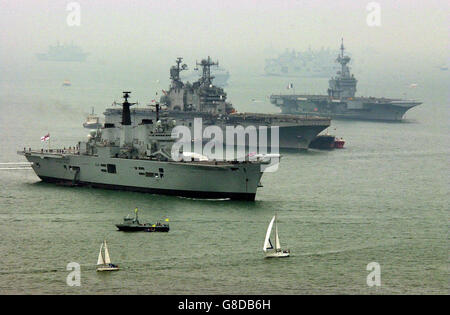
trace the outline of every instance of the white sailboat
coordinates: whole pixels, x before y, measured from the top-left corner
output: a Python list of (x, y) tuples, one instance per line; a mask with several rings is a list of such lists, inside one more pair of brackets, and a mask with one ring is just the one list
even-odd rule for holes
[[(290, 250), (282, 250), (281, 247), (278, 234), (277, 221), (277, 216), (275, 215), (270, 222), (267, 230), (264, 244), (263, 249), (266, 258), (272, 258), (289, 257), (290, 255)], [(270, 239), (271, 234), (274, 223), (275, 223), (275, 248), (274, 248)]]
[(104, 241), (101, 245), (98, 258), (97, 265), (97, 271), (114, 271), (119, 270), (119, 266), (112, 264), (106, 242), (106, 240), (104, 240)]

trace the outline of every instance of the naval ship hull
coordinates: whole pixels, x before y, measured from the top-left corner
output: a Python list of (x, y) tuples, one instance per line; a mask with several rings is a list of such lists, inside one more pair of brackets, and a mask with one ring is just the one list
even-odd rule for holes
[(170, 229), (168, 225), (156, 225), (148, 224), (134, 225), (120, 224), (116, 224), (116, 228), (117, 227), (119, 231), (128, 232), (136, 232), (140, 231), (155, 232), (169, 232)]
[(88, 54), (87, 53), (77, 54), (71, 54), (51, 55), (43, 53), (39, 53), (35, 56), (41, 61), (48, 61), (69, 62), (84, 62), (86, 59)]
[(102, 127), (102, 124), (100, 123), (93, 123), (85, 122), (84, 124), (83, 122), (83, 127), (89, 129), (98, 129)]
[[(330, 126), (331, 120), (327, 117), (319, 117), (315, 115), (306, 116), (302, 115), (263, 114), (257, 113), (238, 113), (229, 115), (225, 117), (217, 116), (213, 116), (207, 113), (195, 112), (169, 111), (162, 111), (163, 115), (176, 120), (177, 124), (186, 126), (191, 129), (191, 135), (194, 135), (194, 118), (202, 118), (202, 122), (203, 128), (212, 125), (217, 125), (222, 129), (224, 138), (224, 144), (227, 145), (226, 140), (226, 127), (239, 125), (245, 128), (249, 126), (255, 126), (257, 130), (259, 140), (259, 126), (267, 126), (267, 146), (271, 145), (271, 140), (270, 126), (279, 126), (279, 149), (307, 149), (311, 141), (322, 131)], [(131, 109), (131, 118), (133, 126), (141, 123), (143, 119), (156, 119), (156, 113), (149, 109), (143, 108)], [(121, 120), (121, 109), (109, 108), (104, 112), (105, 118), (105, 123), (120, 124)], [(248, 146), (248, 137), (246, 137), (246, 146)]]
[(421, 104), (421, 102), (395, 99), (375, 98), (356, 97), (349, 100), (333, 100), (324, 95), (272, 95), (270, 99), (273, 104), (279, 107), (283, 113), (290, 114), (311, 114), (323, 117), (329, 117), (332, 119), (371, 120), (378, 121), (401, 121), (405, 113), (410, 109)]
[(158, 194), (197, 198), (219, 199), (226, 198), (237, 200), (255, 200), (256, 191), (262, 175), (260, 164), (247, 162), (232, 164), (216, 164), (209, 162), (166, 162), (151, 160), (142, 160), (115, 158), (104, 158), (84, 155), (34, 151), (28, 152), (19, 151), (18, 154), (24, 155), (27, 160), (32, 163), (33, 170), (42, 181), (56, 183), (66, 183), (76, 185), (118, 190), (124, 190)]

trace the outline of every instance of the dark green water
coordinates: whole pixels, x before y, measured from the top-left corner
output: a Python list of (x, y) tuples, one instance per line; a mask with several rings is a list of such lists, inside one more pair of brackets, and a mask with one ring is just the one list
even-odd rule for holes
[[(210, 201), (84, 188), (60, 187), (43, 183), (29, 170), (0, 170), (0, 293), (127, 294), (139, 293), (162, 294), (394, 294), (448, 294), (449, 149), (448, 73), (437, 70), (419, 81), (415, 75), (394, 75), (377, 80), (362, 77), (360, 81), (372, 95), (401, 97), (405, 85), (414, 82), (419, 84), (412, 97), (420, 98), (424, 104), (408, 112), (404, 123), (381, 123), (353, 121), (334, 121), (329, 131), (347, 139), (346, 149), (327, 152), (311, 151), (305, 153), (285, 152), (278, 172), (265, 174), (255, 202)], [(70, 146), (88, 133), (80, 126), (93, 105), (98, 113), (120, 96), (123, 89), (131, 89), (134, 97), (144, 104), (152, 99), (156, 90), (167, 87), (166, 70), (154, 77), (140, 70), (112, 70), (108, 65), (82, 64), (72, 65), (33, 63), (29, 66), (5, 70), (0, 82), (0, 163), (24, 161), (16, 152), (24, 147), (40, 148), (40, 137), (50, 131), (52, 146)], [(239, 111), (276, 112), (265, 97), (272, 92), (278, 92), (289, 83), (287, 79), (232, 75), (228, 95)], [(168, 216), (172, 230), (168, 233), (121, 233), (113, 226), (136, 207), (140, 208), (140, 217), (152, 221)], [(286, 259), (265, 260), (261, 251), (268, 222), (276, 211), (279, 217), (281, 246), (291, 248), (292, 257)], [(113, 274), (99, 274), (94, 270), (99, 247), (103, 238), (107, 239), (112, 260), (123, 269)], [(81, 264), (81, 287), (68, 287), (66, 266), (70, 261)], [(381, 267), (381, 287), (368, 287), (366, 265), (377, 261)], [(303, 91), (320, 92), (326, 89), (327, 80), (299, 80), (294, 82)], [(65, 78), (72, 80), (73, 87), (62, 89), (61, 84)], [(252, 103), (253, 98), (262, 101)]]

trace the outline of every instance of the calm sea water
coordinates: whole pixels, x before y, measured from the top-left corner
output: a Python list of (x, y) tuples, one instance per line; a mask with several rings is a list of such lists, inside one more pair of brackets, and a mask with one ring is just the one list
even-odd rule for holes
[[(40, 182), (31, 170), (0, 170), (0, 293), (89, 294), (341, 294), (424, 294), (429, 293), (448, 294), (449, 164), (450, 142), (449, 124), (448, 73), (431, 69), (429, 74), (397, 73), (375, 80), (369, 76), (359, 78), (360, 91), (370, 91), (370, 95), (381, 96), (414, 97), (421, 99), (424, 104), (408, 112), (404, 123), (334, 121), (329, 131), (346, 139), (346, 149), (332, 151), (284, 152), (279, 172), (264, 174), (256, 202), (196, 200), (147, 194), (96, 189), (60, 187)], [(40, 137), (50, 131), (52, 146), (71, 146), (88, 134), (80, 125), (93, 105), (98, 113), (115, 100), (119, 101), (123, 89), (131, 89), (142, 107), (154, 97), (155, 92), (168, 87), (167, 71), (152, 75), (139, 68), (118, 69), (88, 62), (84, 64), (55, 64), (37, 63), (4, 70), (0, 82), (0, 163), (24, 161), (16, 152), (24, 147), (41, 148)], [(267, 100), (269, 93), (286, 92), (287, 79), (233, 74), (227, 94), (239, 111), (278, 112)], [(124, 233), (116, 231), (115, 224), (136, 207), (140, 208), (140, 218), (151, 222), (169, 216), (171, 228), (170, 233)], [(290, 248), (292, 255), (289, 259), (265, 260), (261, 251), (267, 226), (276, 211), (279, 218), (279, 229), (282, 246)], [(103, 238), (107, 239), (112, 260), (123, 269), (113, 274), (97, 274), (95, 268), (99, 247)], [(327, 79), (295, 79), (296, 90), (320, 93), (327, 88)], [(77, 261), (81, 266), (81, 287), (68, 287), (66, 264)], [(368, 287), (366, 265), (377, 261), (381, 267), (381, 287)], [(60, 87), (64, 78), (72, 81), (72, 87)], [(411, 83), (419, 83), (416, 89), (406, 88)]]

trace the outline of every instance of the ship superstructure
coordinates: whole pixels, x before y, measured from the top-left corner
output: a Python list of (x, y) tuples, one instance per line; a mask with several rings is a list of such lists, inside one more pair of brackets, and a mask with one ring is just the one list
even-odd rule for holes
[(227, 95), (223, 89), (213, 84), (214, 77), (211, 73), (211, 67), (217, 65), (219, 62), (213, 62), (209, 56), (207, 59), (202, 59), (200, 63), (197, 62), (197, 66), (201, 66), (202, 70), (202, 76), (196, 81), (192, 83), (185, 83), (181, 81), (180, 72), (187, 69), (187, 64), (181, 64), (182, 58), (176, 59), (176, 66), (172, 66), (170, 70), (171, 85), (169, 91), (162, 96), (160, 102), (167, 107), (167, 111), (198, 112), (210, 114), (229, 114), (234, 112), (232, 105), (226, 101)]
[(344, 54), (344, 46), (342, 40), (341, 45), (341, 51), (336, 60), (341, 67), (336, 76), (332, 77), (329, 81), (329, 86), (327, 95), (309, 95), (291, 94), (279, 95), (273, 94), (270, 98), (271, 103), (281, 108), (282, 113), (291, 114), (314, 114), (334, 118), (377, 120), (394, 121), (401, 121), (406, 111), (422, 103), (418, 101), (388, 98), (365, 97), (355, 96), (357, 81), (353, 74), (350, 73), (350, 69), (348, 65), (350, 61), (350, 57)]
[[(229, 71), (224, 68), (220, 66), (219, 66), (217, 62), (211, 69), (211, 74), (214, 78), (214, 85), (222, 88), (227, 86), (230, 75)], [(186, 82), (194, 82), (199, 80), (203, 76), (202, 69), (197, 66), (193, 70), (181, 75), (181, 80), (185, 81)]]

